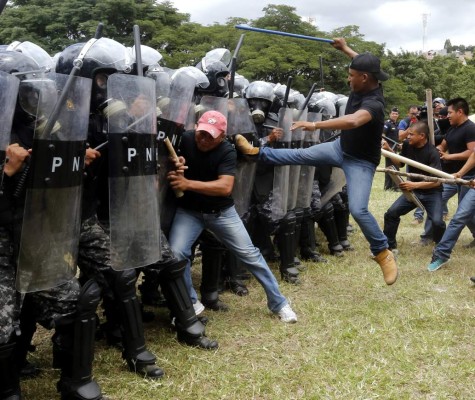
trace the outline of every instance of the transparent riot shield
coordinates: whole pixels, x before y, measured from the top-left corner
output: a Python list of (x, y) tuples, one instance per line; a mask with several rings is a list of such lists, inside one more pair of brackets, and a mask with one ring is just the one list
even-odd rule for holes
[(23, 221), (18, 260), (17, 289), (22, 292), (29, 292), (47, 289), (57, 286), (73, 278), (76, 272), (76, 264), (80, 229), (81, 193), (86, 139), (87, 135), (91, 87), (90, 79), (51, 73), (42, 78), (22, 80), (19, 89), (19, 104), (29, 114), (37, 117), (31, 157), (29, 165), (25, 170), (28, 174)]
[[(168, 232), (175, 214), (176, 203), (174, 198), (174, 194), (170, 191), (167, 176), (168, 172), (175, 167), (169, 161), (170, 154), (164, 142), (165, 138), (169, 140), (175, 149), (178, 147), (182, 134), (185, 130), (185, 126), (192, 104), (193, 95), (195, 87), (195, 78), (186, 74), (178, 74), (169, 82), (168, 95), (165, 99), (163, 96), (158, 102), (167, 105), (161, 107), (163, 112), (158, 118), (158, 157), (159, 169), (158, 173), (159, 187), (160, 220), (163, 232)], [(164, 88), (160, 86), (160, 90), (163, 92)]]
[[(274, 172), (273, 187), (271, 197), (271, 216), (274, 221), (280, 220), (288, 212), (289, 172), (290, 166), (286, 165), (284, 166), (274, 166)], [(293, 120), (293, 110), (288, 108), (281, 108), (279, 112), (279, 127), (283, 129), (284, 132), (283, 137), (273, 143), (275, 148), (289, 148), (292, 134), (290, 130)]]
[(217, 111), (226, 116), (228, 112), (228, 99), (226, 98), (211, 96), (203, 96), (200, 101), (199, 105), (196, 108), (196, 121), (198, 121), (201, 116), (206, 112), (212, 110)]
[[(288, 211), (295, 209), (297, 205), (298, 194), (301, 165), (290, 165), (289, 168), (289, 183), (288, 206)], [(302, 148), (304, 136), (305, 136), (303, 129), (297, 129), (292, 132), (291, 144), (291, 148), (294, 149)], [(293, 119), (294, 121), (307, 119), (307, 109), (303, 110), (293, 110)]]
[[(246, 158), (238, 153), (237, 166), (232, 196), (234, 200), (236, 209), (242, 219), (249, 210), (257, 165), (257, 163)], [(242, 135), (254, 146), (258, 146), (257, 134), (255, 125), (252, 119), (247, 100), (242, 98), (237, 98), (228, 100), (229, 107), (228, 112), (228, 120), (227, 133), (229, 137), (238, 134)]]
[(345, 175), (342, 169), (337, 167), (332, 168), (331, 178), (330, 182), (324, 187), (322, 191), (321, 204), (322, 207), (336, 194), (340, 192), (345, 184), (346, 184), (346, 180)]
[(3, 166), (4, 161), (5, 163), (6, 150), (9, 144), (10, 144), (11, 130), (17, 97), (20, 80), (17, 78), (0, 70), (0, 105), (1, 103), (0, 112), (0, 162)]
[(114, 269), (121, 270), (146, 266), (156, 263), (160, 258), (160, 228), (158, 195), (159, 185), (157, 173), (156, 106), (155, 84), (152, 79), (124, 74), (114, 74), (109, 77), (107, 86), (109, 103), (115, 107), (108, 113), (109, 179), (109, 197), (111, 262)]
[[(306, 208), (310, 207), (315, 170), (315, 166), (305, 165), (301, 165), (300, 172), (296, 206), (299, 208)], [(319, 137), (320, 133), (318, 129), (314, 131), (304, 131), (304, 137), (302, 147), (307, 148), (317, 144), (319, 141)], [(308, 112), (307, 121), (312, 122), (321, 121), (322, 117), (321, 113)]]

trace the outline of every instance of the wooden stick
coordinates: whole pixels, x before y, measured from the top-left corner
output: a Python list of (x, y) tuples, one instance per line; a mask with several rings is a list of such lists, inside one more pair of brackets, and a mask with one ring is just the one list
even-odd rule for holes
[(433, 108), (432, 105), (432, 90), (430, 89), (426, 89), (426, 96), (427, 112), (427, 116), (428, 120), (427, 121), (429, 128), (429, 142), (433, 145), (435, 145), (434, 128)]
[[(165, 137), (164, 142), (167, 148), (170, 155), (173, 159), (178, 160), (178, 157), (174, 149), (172, 144), (168, 138), (169, 137)], [(180, 190), (174, 190), (175, 196), (178, 198), (182, 197), (184, 194), (184, 192)]]
[(383, 172), (401, 176), (409, 177), (410, 178), (419, 179), (426, 182), (437, 182), (457, 185), (455, 184), (465, 185), (469, 186), (471, 182), (466, 180), (452, 177), (452, 179), (436, 177), (419, 174), (413, 173), (409, 173), (401, 171), (397, 171), (390, 168), (377, 168), (377, 172)]
[(381, 151), (384, 156), (403, 163), (417, 168), (424, 171), (436, 176), (443, 178), (454, 179), (453, 175), (449, 174), (437, 169), (433, 168), (421, 163), (415, 161), (411, 159), (407, 158), (386, 150), (382, 149)]

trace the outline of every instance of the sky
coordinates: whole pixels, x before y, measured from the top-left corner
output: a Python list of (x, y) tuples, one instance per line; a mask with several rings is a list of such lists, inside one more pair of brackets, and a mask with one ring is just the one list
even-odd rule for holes
[[(365, 40), (386, 44), (386, 48), (394, 53), (405, 51), (439, 50), (443, 48), (446, 39), (450, 39), (452, 45), (475, 45), (475, 0), (457, 0), (453, 2), (445, 0), (401, 0), (397, 1), (379, 0), (329, 0), (324, 2), (317, 0), (268, 0), (264, 1), (246, 0), (170, 0), (180, 12), (190, 14), (190, 20), (204, 25), (210, 25), (216, 22), (223, 24), (231, 17), (241, 17), (252, 20), (262, 17), (264, 13), (261, 9), (270, 4), (285, 4), (295, 8), (297, 14), (306, 19), (313, 18), (318, 29), (325, 32), (348, 25), (357, 25)], [(425, 47), (423, 49), (423, 14), (427, 15)]]

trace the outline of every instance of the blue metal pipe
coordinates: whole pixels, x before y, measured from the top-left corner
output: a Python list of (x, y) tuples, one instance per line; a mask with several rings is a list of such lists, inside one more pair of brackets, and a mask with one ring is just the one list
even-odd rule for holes
[(258, 28), (250, 27), (249, 25), (245, 24), (239, 24), (241, 25), (236, 25), (235, 28), (245, 30), (264, 33), (291, 37), (300, 39), (304, 39), (316, 41), (330, 43), (335, 42), (331, 39), (321, 38), (303, 35), (284, 32), (280, 31), (270, 30)]

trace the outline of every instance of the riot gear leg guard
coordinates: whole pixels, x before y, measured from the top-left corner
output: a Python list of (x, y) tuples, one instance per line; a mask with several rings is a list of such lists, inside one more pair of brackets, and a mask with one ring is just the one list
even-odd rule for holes
[(304, 213), (303, 209), (299, 208), (294, 210), (296, 218), (296, 222), (294, 240), (294, 247), (293, 251), (294, 257), (294, 264), (298, 269), (302, 270), (304, 267), (301, 263), (297, 256), (297, 249), (299, 245), (301, 230), (301, 226), (303, 219)]
[(228, 275), (225, 279), (225, 284), (228, 289), (234, 293), (240, 296), (245, 296), (249, 294), (249, 292), (246, 286), (243, 281), (239, 279), (240, 272), (242, 269), (242, 263), (235, 255), (230, 252), (226, 252), (226, 268)]
[(21, 398), (19, 377), (18, 368), (15, 364), (15, 354), (14, 350), (15, 346), (15, 342), (11, 340), (7, 343), (0, 344), (0, 398), (3, 400), (20, 400)]
[(295, 230), (296, 220), (295, 213), (289, 212), (281, 219), (278, 231), (276, 235), (276, 240), (280, 255), (280, 270), (282, 279), (290, 283), (296, 284), (300, 282), (298, 278), (299, 272), (294, 263), (295, 247)]
[(178, 340), (188, 345), (205, 349), (217, 349), (218, 343), (206, 337), (204, 325), (199, 321), (195, 313), (190, 296), (185, 284), (184, 277), (185, 268), (187, 261), (185, 260), (178, 261), (174, 260), (170, 260), (166, 265), (162, 265), (162, 270), (160, 274), (160, 284), (168, 305), (175, 320)]
[(115, 295), (119, 305), (121, 316), (121, 324), (123, 340), (123, 357), (126, 361), (130, 370), (139, 374), (144, 375), (148, 378), (157, 379), (163, 376), (163, 370), (155, 364), (156, 358), (146, 347), (142, 317), (141, 307), (136, 294), (135, 284), (136, 282), (136, 274), (135, 270), (126, 270), (117, 273), (115, 281)]
[(219, 299), (219, 286), (220, 276), (226, 250), (225, 248), (213, 235), (209, 234), (205, 231), (200, 246), (202, 253), (202, 277), (200, 289), (201, 297), (201, 301), (205, 307), (215, 311), (228, 311), (228, 306)]
[(18, 365), (20, 377), (25, 378), (30, 378), (39, 375), (40, 371), (36, 366), (30, 363), (27, 359), (28, 352), (32, 352), (36, 349), (31, 343), (33, 336), (36, 331), (36, 320), (32, 306), (32, 296), (25, 296), (21, 309), (20, 320), (20, 328), (21, 334), (16, 338), (15, 353), (16, 365)]
[(327, 203), (323, 208), (323, 213), (322, 217), (318, 222), (318, 224), (328, 241), (328, 247), (331, 255), (339, 257), (343, 256), (343, 248), (339, 242), (337, 229), (334, 217), (333, 211), (334, 211), (332, 203)]
[(338, 207), (334, 207), (334, 216), (338, 234), (339, 241), (341, 245), (345, 251), (350, 251), (354, 250), (350, 243), (348, 239), (348, 233), (347, 231), (349, 212), (347, 209), (342, 209)]
[(100, 288), (94, 281), (90, 280), (82, 287), (78, 301), (76, 318), (69, 318), (59, 319), (55, 324), (55, 333), (53, 337), (53, 367), (61, 368), (61, 377), (56, 389), (61, 393), (61, 400), (99, 400), (103, 398), (99, 385), (92, 379), (92, 366), (94, 355), (94, 345), (96, 322), (95, 312), (100, 301)]
[(327, 262), (327, 260), (318, 253), (316, 249), (315, 227), (315, 223), (312, 217), (310, 211), (304, 213), (304, 217), (302, 221), (299, 245), (300, 245), (300, 254), (302, 259), (315, 262)]

